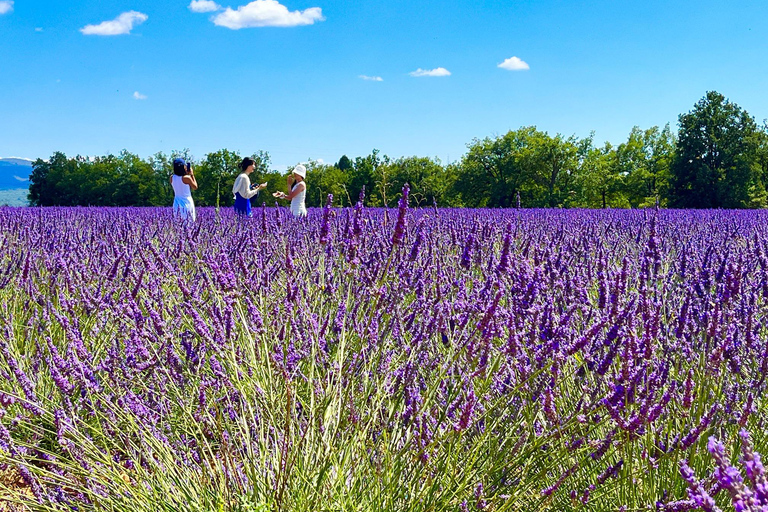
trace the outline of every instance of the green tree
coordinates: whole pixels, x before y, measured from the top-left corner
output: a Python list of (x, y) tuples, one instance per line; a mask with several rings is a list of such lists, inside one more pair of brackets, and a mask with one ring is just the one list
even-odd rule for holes
[(525, 127), (496, 138), (475, 139), (468, 146), (468, 151), (459, 164), (458, 174), (454, 186), (455, 194), (460, 196), (463, 204), (475, 207), (510, 207), (515, 205), (516, 194), (520, 193), (526, 204), (530, 204), (530, 177), (521, 161), (522, 152), (537, 131), (534, 127)]
[(203, 206), (214, 206), (218, 209), (222, 206), (230, 206), (235, 203), (231, 191), (231, 187), (236, 177), (241, 171), (239, 166), (243, 158), (237, 153), (227, 149), (223, 149), (218, 151), (209, 153), (204, 158), (195, 168), (195, 173), (199, 189), (193, 194), (196, 204)]
[(753, 118), (742, 108), (726, 99), (722, 94), (711, 91), (695, 105), (693, 110), (679, 117), (678, 143), (672, 167), (672, 204), (677, 207), (696, 208), (743, 208), (749, 206), (750, 193), (754, 194), (761, 192), (755, 189), (761, 185), (759, 177), (760, 172), (757, 156), (757, 126)]
[[(413, 156), (400, 158), (391, 162), (389, 166), (390, 179), (394, 190), (400, 191), (406, 182), (410, 185), (410, 195), (414, 204), (418, 206), (431, 206), (434, 202), (444, 204), (449, 191), (453, 186), (453, 181), (441, 164), (439, 160), (430, 158)], [(389, 205), (393, 207), (396, 203), (395, 198), (391, 198)]]
[(574, 135), (566, 139), (560, 133), (553, 137), (537, 130), (531, 133), (527, 145), (523, 148), (521, 160), (529, 175), (539, 190), (538, 205), (549, 207), (568, 206), (574, 192), (574, 180), (579, 166), (579, 141)]
[(338, 169), (342, 171), (347, 171), (353, 168), (353, 164), (351, 160), (346, 156), (348, 155), (342, 155), (338, 162), (335, 166)]
[(627, 207), (628, 203), (622, 191), (623, 178), (617, 149), (613, 147), (610, 143), (606, 142), (602, 148), (589, 147), (580, 167), (577, 179), (577, 187), (580, 192), (579, 197), (575, 200), (578, 206), (590, 208)]
[(662, 130), (655, 126), (644, 131), (637, 127), (633, 128), (626, 142), (619, 145), (617, 149), (618, 164), (620, 168), (619, 172), (624, 180), (627, 199), (631, 207), (647, 207), (655, 205), (658, 199), (663, 205), (669, 192), (670, 169), (674, 157), (675, 139), (668, 124)]
[(52, 166), (50, 162), (60, 158), (67, 159), (63, 153), (56, 152), (51, 158), (49, 163), (39, 158), (34, 161), (30, 175), (29, 180), (30, 181), (28, 195), (29, 204), (33, 206), (51, 206), (49, 178)]
[(371, 206), (383, 206), (382, 193), (386, 194), (389, 189), (389, 184), (387, 180), (386, 175), (382, 176), (380, 166), (383, 164), (388, 164), (388, 157), (379, 157), (379, 149), (373, 149), (369, 155), (364, 157), (356, 157), (354, 162), (353, 169), (348, 170), (350, 178), (347, 182), (345, 193), (348, 202), (355, 204), (358, 200), (359, 194), (364, 186), (366, 193), (365, 202)]
[(763, 125), (758, 129), (755, 135), (756, 157), (756, 163), (755, 165), (756, 175), (750, 184), (748, 208), (768, 208), (768, 191), (766, 185), (768, 182), (768, 122), (764, 121)]
[(158, 152), (148, 158), (148, 163), (153, 172), (151, 177), (152, 187), (151, 197), (150, 201), (153, 206), (166, 206), (172, 204), (174, 195), (169, 179), (173, 171), (171, 158), (162, 152)]
[(306, 206), (323, 206), (326, 202), (328, 194), (332, 194), (334, 197), (334, 205), (345, 205), (349, 206), (345, 191), (347, 184), (348, 174), (337, 165), (322, 164), (316, 161), (311, 160), (306, 164), (307, 170), (307, 185)]
[(566, 138), (559, 134), (553, 137), (532, 127), (524, 127), (496, 138), (476, 139), (468, 147), (468, 152), (461, 161), (459, 172), (455, 183), (464, 204), (468, 206), (509, 207), (516, 206), (518, 193), (524, 206), (568, 206), (574, 199), (577, 174), (585, 145), (574, 136)]

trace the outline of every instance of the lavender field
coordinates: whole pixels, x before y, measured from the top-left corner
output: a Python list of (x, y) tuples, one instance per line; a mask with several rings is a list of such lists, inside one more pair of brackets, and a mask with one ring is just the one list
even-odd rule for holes
[(546, 210), (371, 209), (359, 206), (347, 209), (313, 209), (303, 221), (293, 221), (284, 209), (257, 209), (252, 220), (201, 208), (196, 225), (180, 226), (167, 209), (0, 209), (0, 476), (0, 510), (204, 511), (473, 511), (590, 510), (601, 511), (768, 510), (768, 483), (758, 453), (767, 451), (765, 386), (768, 361), (768, 213), (760, 211)]

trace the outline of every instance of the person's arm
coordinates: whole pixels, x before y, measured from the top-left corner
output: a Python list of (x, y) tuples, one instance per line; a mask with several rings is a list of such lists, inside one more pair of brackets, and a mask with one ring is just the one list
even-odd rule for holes
[(182, 178), (182, 182), (189, 185), (193, 190), (197, 190), (198, 189), (198, 185), (193, 171), (190, 171), (190, 174), (183, 177)]
[(294, 188), (288, 195), (283, 195), (283, 198), (287, 200), (291, 200), (302, 191), (307, 187), (303, 181), (296, 186)]
[(238, 191), (243, 198), (249, 199), (256, 196), (261, 189), (261, 187), (252, 187), (251, 185), (250, 178), (246, 175), (241, 179), (241, 183)]
[(233, 196), (236, 196), (237, 193), (241, 193), (241, 197), (242, 195), (241, 191), (242, 179), (242, 175), (238, 175), (233, 185), (232, 192)]
[[(250, 184), (250, 179), (248, 179), (247, 191), (245, 197), (249, 199), (253, 197), (258, 195), (259, 191), (263, 188), (261, 184), (255, 187), (251, 187)], [(241, 191), (241, 195), (243, 195), (242, 193)]]

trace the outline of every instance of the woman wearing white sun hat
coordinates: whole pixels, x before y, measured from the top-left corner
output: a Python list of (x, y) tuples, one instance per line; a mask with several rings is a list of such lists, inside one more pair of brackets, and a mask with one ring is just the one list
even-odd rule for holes
[(291, 193), (287, 194), (280, 192), (272, 194), (276, 197), (289, 200), (291, 201), (290, 209), (294, 217), (302, 218), (306, 216), (307, 212), (305, 204), (305, 200), (307, 187), (305, 179), (306, 177), (306, 166), (299, 164), (292, 171), (288, 178), (288, 187)]

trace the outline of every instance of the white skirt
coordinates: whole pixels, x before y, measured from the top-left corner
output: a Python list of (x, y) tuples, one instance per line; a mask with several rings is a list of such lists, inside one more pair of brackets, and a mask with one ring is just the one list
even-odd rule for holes
[(194, 222), (196, 219), (196, 215), (194, 202), (192, 198), (183, 198), (175, 197), (173, 205), (173, 214), (185, 220)]

